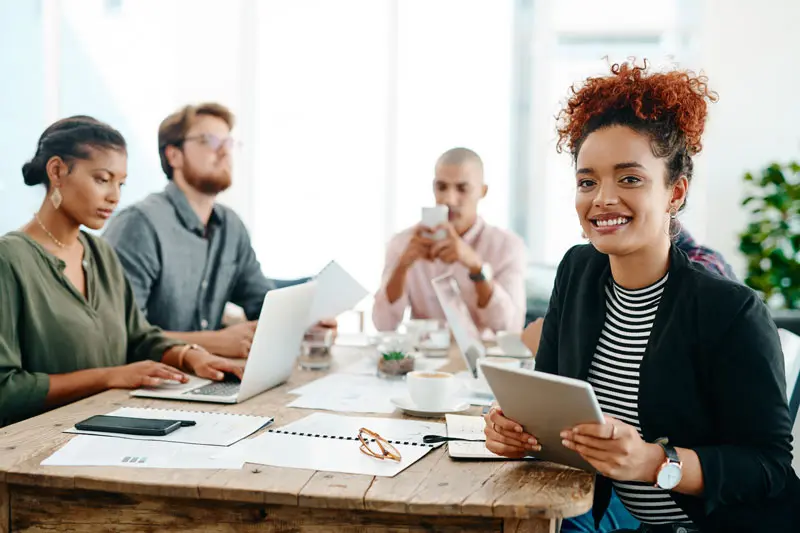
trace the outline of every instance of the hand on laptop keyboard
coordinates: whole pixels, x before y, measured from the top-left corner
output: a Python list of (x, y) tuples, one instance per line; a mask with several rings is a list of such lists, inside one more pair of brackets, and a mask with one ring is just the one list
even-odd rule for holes
[(226, 373), (233, 374), (241, 378), (244, 366), (242, 362), (214, 355), (204, 350), (192, 349), (186, 355), (184, 359), (185, 365), (190, 368), (191, 372), (200, 377), (217, 381), (224, 379)]

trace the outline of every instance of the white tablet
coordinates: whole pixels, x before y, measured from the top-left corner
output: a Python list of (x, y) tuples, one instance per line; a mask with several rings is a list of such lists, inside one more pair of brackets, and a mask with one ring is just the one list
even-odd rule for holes
[(484, 365), (482, 369), (489, 385), (506, 417), (514, 420), (521, 424), (526, 432), (536, 437), (542, 447), (541, 452), (530, 452), (532, 457), (593, 472), (594, 468), (577, 453), (564, 447), (560, 435), (562, 431), (583, 423), (604, 423), (603, 415), (591, 385), (587, 382), (530, 370), (499, 367)]

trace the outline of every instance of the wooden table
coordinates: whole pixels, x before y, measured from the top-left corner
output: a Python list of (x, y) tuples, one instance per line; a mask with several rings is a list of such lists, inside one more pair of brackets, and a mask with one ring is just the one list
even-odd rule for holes
[[(91, 415), (107, 413), (121, 406), (153, 406), (191, 410), (221, 411), (274, 416), (276, 427), (306, 416), (313, 411), (284, 407), (293, 397), (288, 391), (325, 373), (296, 370), (288, 383), (235, 406), (138, 399), (130, 398), (127, 391), (112, 390), (0, 430), (0, 532), (198, 532), (382, 532), (461, 531), (556, 532), (561, 518), (581, 514), (590, 509), (594, 482), (589, 474), (547, 463), (486, 461), (482, 462), (455, 462), (447, 456), (445, 446), (435, 450), (394, 478), (344, 474), (246, 464), (242, 470), (177, 470), (112, 467), (42, 467), (39, 463), (72, 437), (62, 430)], [(363, 349), (337, 349), (335, 369), (364, 354)]]

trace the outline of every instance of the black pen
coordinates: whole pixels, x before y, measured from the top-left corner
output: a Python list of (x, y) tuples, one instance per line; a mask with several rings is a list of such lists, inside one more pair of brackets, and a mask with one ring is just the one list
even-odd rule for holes
[(194, 426), (197, 424), (196, 421), (186, 420), (181, 420), (180, 423), (181, 427), (187, 427)]

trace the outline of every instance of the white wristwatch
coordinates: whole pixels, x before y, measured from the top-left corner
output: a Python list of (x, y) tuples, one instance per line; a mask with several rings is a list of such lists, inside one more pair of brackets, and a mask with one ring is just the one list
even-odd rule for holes
[(656, 487), (666, 490), (671, 490), (679, 484), (682, 478), (682, 462), (675, 448), (668, 443), (668, 439), (659, 439), (656, 443), (662, 447), (666, 455), (666, 459), (657, 472)]

